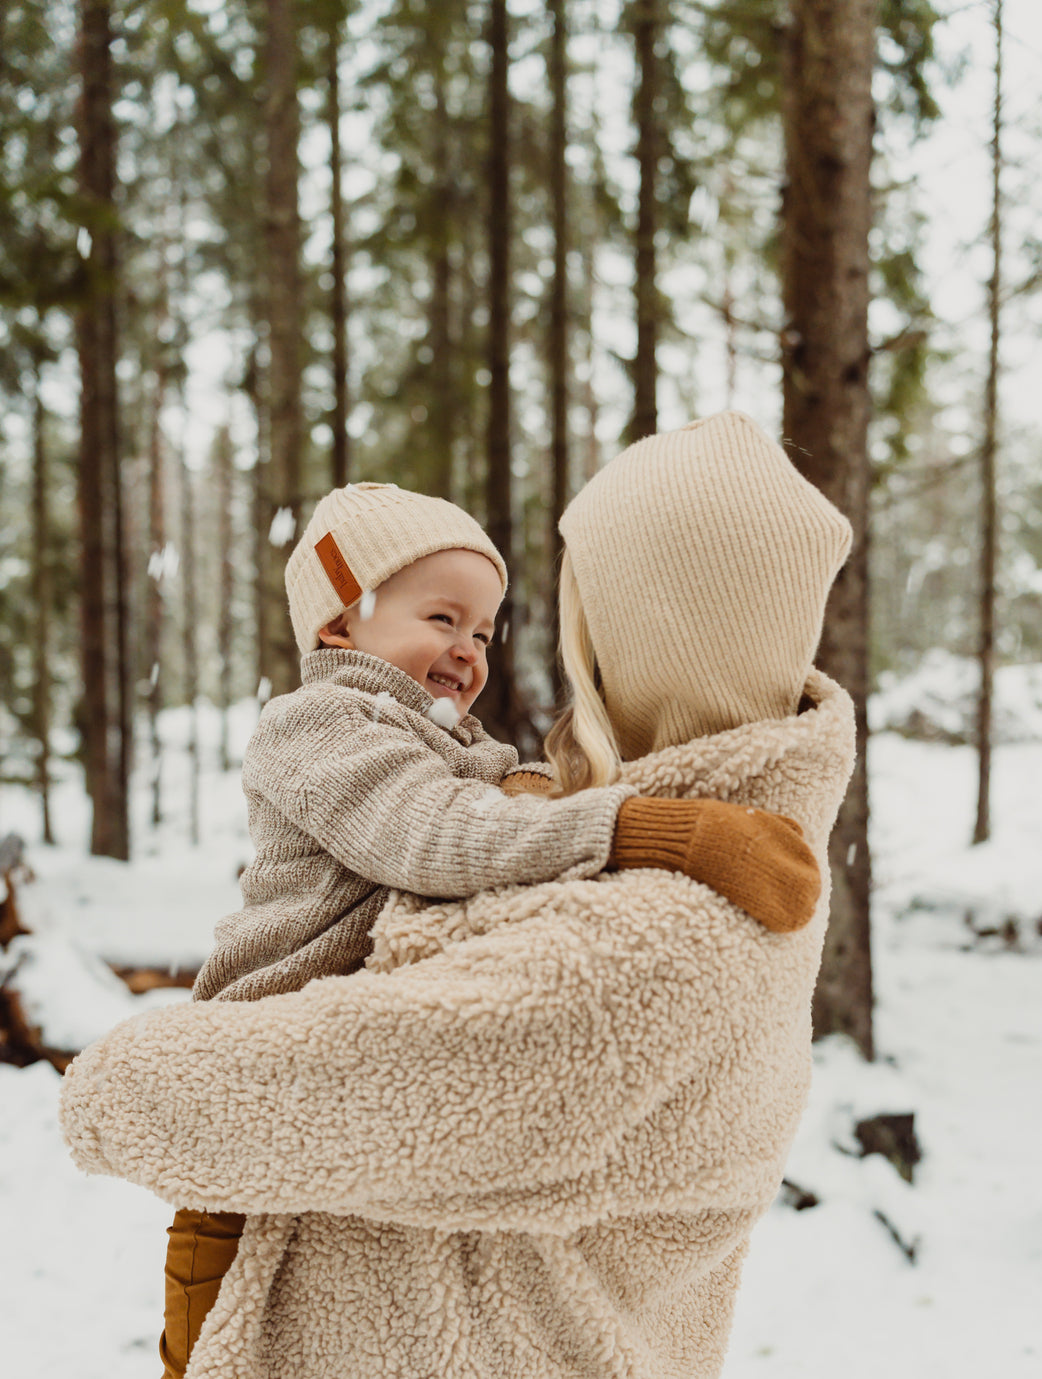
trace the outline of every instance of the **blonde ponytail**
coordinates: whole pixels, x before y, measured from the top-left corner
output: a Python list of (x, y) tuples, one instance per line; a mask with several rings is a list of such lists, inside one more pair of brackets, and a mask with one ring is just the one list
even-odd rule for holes
[(546, 754), (554, 773), (557, 794), (569, 795), (587, 787), (607, 785), (617, 781), (621, 774), (621, 756), (601, 692), (596, 658), (574, 571), (566, 548), (563, 556), (560, 580), (560, 649), (564, 671), (571, 690), (572, 702), (550, 730), (545, 742)]

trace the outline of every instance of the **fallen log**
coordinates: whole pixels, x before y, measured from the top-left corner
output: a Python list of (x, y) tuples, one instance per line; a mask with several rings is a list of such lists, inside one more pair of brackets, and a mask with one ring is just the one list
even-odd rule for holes
[(152, 990), (166, 988), (192, 989), (198, 972), (198, 967), (161, 968), (157, 967), (121, 965), (109, 962), (110, 968), (126, 985), (133, 994), (140, 994)]

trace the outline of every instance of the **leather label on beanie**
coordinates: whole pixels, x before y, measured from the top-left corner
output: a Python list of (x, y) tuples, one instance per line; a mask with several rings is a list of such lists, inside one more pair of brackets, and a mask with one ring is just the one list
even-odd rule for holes
[(336, 543), (332, 533), (327, 533), (314, 547), (324, 569), (344, 607), (350, 607), (361, 595), (363, 591)]

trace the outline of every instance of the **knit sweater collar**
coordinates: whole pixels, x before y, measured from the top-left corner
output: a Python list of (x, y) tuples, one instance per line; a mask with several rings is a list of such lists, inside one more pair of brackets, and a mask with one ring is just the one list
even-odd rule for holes
[[(430, 719), (430, 707), (439, 701), (403, 671), (381, 658), (355, 650), (336, 648), (323, 648), (302, 655), (301, 676), (303, 685), (328, 683), (374, 695), (389, 694), (404, 707)], [(435, 719), (430, 720), (466, 746), (485, 735), (480, 720), (468, 713), (451, 729), (447, 729)]]

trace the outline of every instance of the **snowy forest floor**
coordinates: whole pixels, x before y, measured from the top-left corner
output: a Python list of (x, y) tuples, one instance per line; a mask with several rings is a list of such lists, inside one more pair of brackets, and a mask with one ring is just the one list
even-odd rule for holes
[[(886, 732), (872, 739), (877, 1063), (866, 1066), (841, 1039), (817, 1045), (813, 1092), (786, 1177), (818, 1202), (798, 1211), (784, 1193), (754, 1233), (724, 1379), (932, 1379), (1033, 1379), (1042, 1369), (1042, 1185), (1038, 1147), (1042, 1133), (1042, 941), (1037, 930), (1042, 907), (1042, 742), (1002, 745), (994, 761), (994, 841), (970, 850), (975, 763), (970, 749), (910, 741)], [(236, 772), (215, 769), (215, 716), (205, 713), (201, 847), (186, 843), (185, 809), (172, 804), (186, 797), (185, 713), (166, 715), (164, 782), (173, 817), (156, 832), (149, 832), (146, 772), (134, 788), (139, 858), (127, 866), (82, 855), (87, 806), (72, 768), (55, 793), (56, 848), (38, 844), (37, 804), (14, 786), (0, 791), (0, 834), (14, 828), (26, 838), (37, 881), (22, 887), (18, 899), (34, 937), (17, 939), (9, 952), (23, 993), (57, 1045), (88, 1039), (145, 1002), (185, 998), (185, 992), (132, 997), (101, 961), (179, 965), (202, 957), (215, 919), (237, 905), (236, 869), (250, 854)], [(157, 1379), (167, 1207), (141, 1190), (114, 1180), (82, 1178), (66, 1158), (55, 1123), (59, 1075), (46, 1063), (20, 1070), (0, 1065), (0, 1209), (5, 1246), (0, 1264), (0, 1329), (5, 1373), (29, 1379)], [(880, 1112), (913, 1112), (923, 1155), (911, 1186), (879, 1155), (858, 1158), (854, 1124)], [(240, 751), (253, 711), (245, 704), (233, 719), (233, 747)]]

